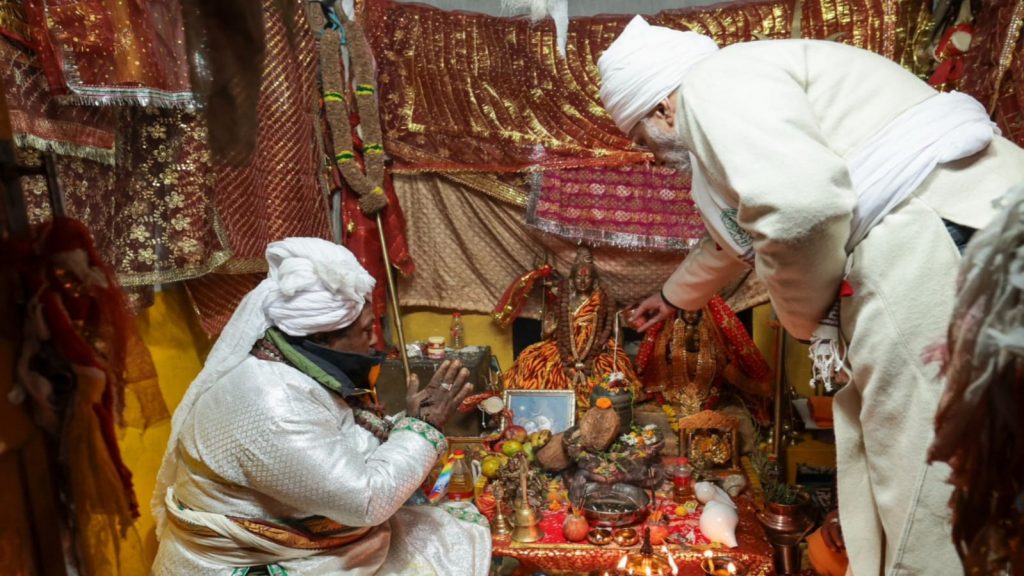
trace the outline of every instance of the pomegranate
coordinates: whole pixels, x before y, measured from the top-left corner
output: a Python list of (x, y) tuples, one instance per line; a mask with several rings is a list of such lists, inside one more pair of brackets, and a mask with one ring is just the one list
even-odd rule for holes
[(581, 515), (579, 510), (574, 507), (570, 514), (567, 515), (563, 525), (563, 534), (567, 541), (578, 542), (586, 539), (589, 529), (589, 525), (585, 517)]

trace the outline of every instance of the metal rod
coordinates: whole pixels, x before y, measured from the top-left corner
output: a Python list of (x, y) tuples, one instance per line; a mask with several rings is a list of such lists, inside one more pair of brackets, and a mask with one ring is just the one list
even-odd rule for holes
[(774, 423), (772, 433), (772, 452), (778, 462), (782, 458), (782, 422), (785, 391), (784, 380), (785, 343), (786, 333), (773, 310), (771, 319), (776, 331), (775, 354), (774, 410)]
[(384, 229), (383, 222), (380, 211), (376, 215), (376, 221), (381, 244), (382, 253), (385, 267), (386, 278), (388, 285), (389, 298), (393, 320), (399, 344), (400, 355), (402, 362), (407, 384), (411, 374), (402, 324), (398, 299), (397, 287), (393, 275)]

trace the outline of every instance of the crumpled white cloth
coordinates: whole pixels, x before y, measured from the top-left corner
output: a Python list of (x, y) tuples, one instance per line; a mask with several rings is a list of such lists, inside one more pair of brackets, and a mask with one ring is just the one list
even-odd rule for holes
[(556, 43), (560, 56), (564, 58), (566, 53), (568, 22), (568, 0), (502, 0), (502, 8), (513, 13), (527, 11), (531, 22), (536, 23), (550, 16), (555, 23), (556, 33)]
[(858, 198), (846, 251), (850, 252), (881, 219), (917, 189), (937, 165), (960, 160), (984, 150), (1000, 131), (979, 101), (968, 95), (958, 92), (938, 94), (905, 111), (860, 146), (847, 160), (851, 181)]
[(632, 19), (622, 33), (599, 58), (598, 65), (601, 77), (600, 97), (606, 109), (621, 131), (627, 136), (639, 121), (654, 109), (657, 104), (678, 88), (689, 69), (705, 57), (716, 52), (719, 48), (712, 38), (697, 33), (650, 25), (639, 15)]
[(344, 328), (357, 319), (373, 288), (375, 281), (362, 267), (351, 252), (342, 246), (318, 238), (290, 238), (269, 244), (266, 252), (269, 268), (268, 278), (243, 298), (209, 354), (203, 369), (191, 384), (173, 416), (171, 434), (158, 476), (151, 504), (159, 538), (166, 525), (165, 501), (167, 490), (175, 481), (178, 465), (176, 454), (182, 425), (192, 411), (196, 403), (217, 381), (247, 358), (253, 345), (273, 325), (291, 336), (302, 336)]

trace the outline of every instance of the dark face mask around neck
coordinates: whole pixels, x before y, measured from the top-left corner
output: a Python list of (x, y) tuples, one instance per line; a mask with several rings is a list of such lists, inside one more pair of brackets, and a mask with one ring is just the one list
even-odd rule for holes
[(379, 373), (379, 368), (387, 356), (382, 352), (374, 350), (368, 354), (363, 354), (337, 351), (304, 338), (299, 345), (305, 351), (315, 356), (322, 361), (344, 374), (353, 384), (356, 388), (365, 389), (370, 389), (375, 382)]

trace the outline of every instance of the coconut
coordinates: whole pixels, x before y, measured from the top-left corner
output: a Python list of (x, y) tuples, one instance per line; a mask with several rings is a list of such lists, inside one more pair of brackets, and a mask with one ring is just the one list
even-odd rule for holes
[(600, 452), (606, 450), (620, 434), (621, 423), (619, 415), (612, 407), (612, 402), (607, 398), (603, 397), (597, 399), (594, 406), (584, 414), (579, 424), (581, 443), (582, 447), (589, 452)]
[(559, 472), (569, 467), (572, 462), (567, 453), (563, 442), (564, 432), (553, 435), (550, 440), (536, 453), (536, 459), (544, 470), (551, 472)]

